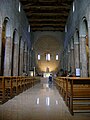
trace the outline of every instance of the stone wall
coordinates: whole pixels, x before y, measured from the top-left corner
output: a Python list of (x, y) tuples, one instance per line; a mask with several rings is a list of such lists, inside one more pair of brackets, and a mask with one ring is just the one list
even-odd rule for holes
[[(90, 54), (90, 0), (74, 0), (74, 1), (72, 5), (70, 13), (68, 18), (67, 21), (66, 25), (67, 31), (65, 34), (64, 49), (64, 51), (66, 51), (68, 50), (68, 46), (70, 48), (68, 53), (67, 51), (67, 53), (67, 57), (71, 56), (72, 59), (72, 56), (74, 61), (72, 64), (71, 59), (67, 61), (69, 62), (67, 63), (70, 63), (68, 67), (69, 69), (72, 68), (70, 71), (73, 72), (75, 72), (76, 68), (79, 68), (80, 69), (80, 73), (82, 77), (90, 76), (90, 56), (89, 58)], [(71, 45), (73, 42), (73, 57), (71, 54), (72, 49), (72, 45)], [(87, 47), (87, 43), (86, 41), (88, 38), (88, 45)], [(73, 6), (74, 4), (74, 12), (73, 10)], [(87, 57), (87, 53), (88, 51), (88, 55)], [(63, 57), (64, 61), (65, 63), (65, 60)], [(74, 57), (77, 56), (79, 57)], [(66, 67), (65, 69), (67, 69)]]
[[(30, 49), (31, 44), (30, 39), (30, 33), (28, 32), (28, 28), (29, 24), (24, 11), (23, 10), (22, 5), (21, 4), (21, 9), (19, 12), (19, 0), (0, 0), (0, 70), (1, 72), (3, 67), (4, 67), (3, 75), (7, 76), (10, 75), (19, 75), (19, 72), (21, 76), (22, 72), (23, 74), (23, 68), (18, 64), (19, 62), (18, 63), (19, 59), (21, 61), (19, 58), (20, 53), (21, 53), (24, 51), (21, 49), (20, 49), (21, 43), (23, 43), (23, 47), (25, 43), (28, 49), (27, 54)], [(3, 66), (2, 68), (1, 62), (2, 64), (2, 42), (5, 46), (5, 48), (3, 48), (5, 51)], [(19, 67), (22, 68), (20, 72), (18, 70), (19, 70)], [(3, 42), (3, 38), (5, 39), (5, 43)], [(21, 52), (20, 50), (21, 50), (23, 51)], [(13, 59), (13, 63), (12, 60), (12, 58)], [(12, 63), (14, 64), (13, 66)], [(13, 73), (12, 71), (13, 68)], [(23, 59), (22, 57), (21, 59)], [(27, 64), (29, 64), (28, 62)], [(13, 51), (15, 52), (12, 52)], [(21, 66), (21, 63), (20, 64)]]
[(80, 24), (82, 21), (83, 17), (87, 17), (86, 18), (88, 21), (90, 18), (89, 19), (90, 14), (89, 10), (90, 12), (90, 0), (75, 0), (74, 3), (75, 7), (75, 11), (73, 13), (73, 5), (72, 5), (69, 16), (67, 20), (66, 27), (67, 25), (67, 31), (65, 35), (65, 44), (64, 42), (65, 47), (66, 47), (68, 43), (71, 39), (72, 36), (74, 36), (74, 34), (76, 30), (76, 29), (80, 29)]
[[(59, 70), (60, 64), (60, 57), (61, 57), (60, 55), (63, 49), (64, 37), (64, 33), (62, 32), (55, 32), (51, 31), (53, 32), (48, 31), (42, 32), (39, 31), (37, 32), (32, 33), (33, 43), (33, 52), (34, 56), (33, 54), (34, 59), (33, 63), (33, 67), (36, 66), (36, 68), (39, 72), (43, 71), (41, 72), (46, 72), (47, 70), (47, 68), (49, 68), (49, 72), (57, 72)], [(50, 57), (51, 59), (50, 61), (46, 61), (46, 54), (49, 53), (50, 53)], [(42, 58), (38, 61), (37, 57), (39, 53), (41, 57)], [(56, 54), (58, 54), (59, 58), (58, 62), (57, 60), (56, 62)]]

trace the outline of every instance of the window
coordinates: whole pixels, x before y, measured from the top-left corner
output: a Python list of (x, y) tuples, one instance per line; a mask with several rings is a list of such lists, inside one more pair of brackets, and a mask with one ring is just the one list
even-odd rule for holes
[(56, 56), (56, 60), (58, 60), (58, 53)]
[(73, 1), (73, 13), (75, 10), (75, 3)]
[(38, 54), (38, 60), (40, 60), (40, 54)]
[(46, 54), (46, 60), (49, 61), (50, 61), (50, 54), (48, 54), (50, 53)]
[(65, 32), (67, 32), (67, 25), (65, 25)]
[(30, 24), (28, 27), (28, 32), (30, 32)]
[(19, 8), (18, 9), (20, 13), (21, 11), (21, 3), (19, 1)]

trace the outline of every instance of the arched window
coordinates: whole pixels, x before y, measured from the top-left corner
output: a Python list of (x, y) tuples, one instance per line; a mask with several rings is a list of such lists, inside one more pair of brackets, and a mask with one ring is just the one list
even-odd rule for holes
[(58, 60), (58, 53), (56, 56), (56, 60)]
[(47, 54), (46, 55), (46, 61), (50, 61), (50, 53), (49, 53)]
[(38, 60), (40, 60), (40, 54), (38, 54)]
[(21, 3), (19, 1), (19, 4), (18, 11), (21, 12)]
[(75, 3), (73, 1), (73, 14), (75, 10)]

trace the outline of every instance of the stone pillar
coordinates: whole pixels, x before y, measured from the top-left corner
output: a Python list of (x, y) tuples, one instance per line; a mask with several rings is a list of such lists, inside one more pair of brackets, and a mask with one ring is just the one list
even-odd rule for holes
[(32, 60), (33, 66), (33, 70), (34, 68), (35, 66), (36, 68), (36, 62), (35, 58), (36, 60), (35, 54), (35, 50), (33, 50), (33, 62)]
[(27, 47), (25, 45), (24, 56), (24, 71), (27, 72)]
[(66, 52), (64, 50), (64, 70), (66, 70)]
[(75, 68), (74, 61), (74, 49), (73, 40), (72, 38), (71, 44), (71, 48), (70, 52), (71, 56), (71, 72), (75, 72)]
[(28, 48), (27, 55), (27, 72), (29, 75), (29, 66), (30, 68), (29, 61), (30, 57), (29, 54), (29, 50)]
[(13, 62), (14, 60), (13, 65), (13, 76), (18, 76), (18, 52), (19, 48), (18, 50), (19, 47), (17, 43), (14, 43), (14, 58)]
[(71, 55), (69, 54), (71, 54), (69, 46), (68, 47), (68, 71), (72, 70), (71, 69)]
[[(89, 78), (90, 76), (90, 21), (88, 21), (88, 37), (89, 49)], [(89, 19), (90, 19), (90, 18), (89, 17)]]
[(71, 71), (71, 61), (70, 50), (68, 53), (68, 71)]
[(36, 71), (34, 66), (34, 77), (36, 74), (35, 70)]
[(74, 50), (75, 49), (71, 48), (71, 72), (75, 72), (75, 68), (74, 61)]
[(64, 56), (64, 58), (65, 70), (68, 70), (68, 66), (67, 68), (68, 64), (68, 60), (67, 55), (67, 51), (65, 51)]
[(30, 72), (30, 49), (28, 53), (28, 58), (29, 62), (28, 65), (29, 63), (28, 71), (30, 74), (29, 70)]
[(87, 77), (87, 62), (86, 49), (86, 36), (80, 36), (80, 61), (81, 75), (83, 77)]
[(68, 70), (68, 51), (66, 51), (66, 70)]
[(31, 50), (30, 52), (30, 56), (29, 54), (30, 58), (29, 63), (30, 67), (29, 70), (31, 70)]
[(5, 54), (4, 67), (4, 76), (11, 76), (11, 60), (12, 50), (12, 46), (11, 42), (12, 44), (11, 40), (12, 41), (11, 37), (6, 37), (6, 41), (5, 50)]
[(65, 52), (63, 52), (63, 68), (65, 71)]
[(31, 51), (31, 69), (34, 69), (35, 65), (35, 54), (33, 48)]
[(62, 69), (62, 52), (60, 55), (60, 69)]
[(21, 76), (23, 73), (23, 54), (24, 50), (23, 45), (24, 47), (23, 42), (21, 42), (20, 49), (20, 65), (18, 66), (20, 66), (19, 70), (21, 72), (19, 72)]
[(62, 54), (62, 67), (64, 70), (64, 51)]
[(89, 69), (89, 78), (90, 76), (90, 13), (89, 11), (88, 18), (88, 23), (87, 21), (88, 25), (88, 41), (89, 53), (89, 67), (88, 65)]
[(2, 39), (2, 28), (0, 24), (0, 75), (1, 73), (1, 51)]
[(90, 46), (89, 49), (89, 67), (88, 65), (89, 69), (89, 78), (90, 76)]
[(62, 53), (61, 63), (61, 67), (63, 70), (63, 55)]
[(31, 50), (31, 55), (30, 53), (31, 57), (30, 56), (31, 59), (31, 70), (33, 67), (33, 50)]
[(80, 54), (79, 51), (79, 42), (74, 42), (74, 56), (75, 60), (74, 58), (75, 62), (75, 69), (77, 68), (81, 68), (80, 67), (79, 54)]

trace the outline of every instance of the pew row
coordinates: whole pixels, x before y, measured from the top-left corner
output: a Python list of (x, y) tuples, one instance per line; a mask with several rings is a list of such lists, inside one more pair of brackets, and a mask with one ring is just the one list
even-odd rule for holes
[(90, 112), (90, 78), (73, 77), (57, 77), (56, 79), (55, 77), (55, 82), (58, 88), (58, 89), (64, 100), (69, 109), (69, 110), (72, 115), (76, 112)]
[(29, 88), (33, 86), (37, 83), (40, 82), (40, 77), (35, 77), (23, 76), (25, 77), (21, 76), (0, 76), (0, 102), (1, 104), (12, 98), (17, 95)]

